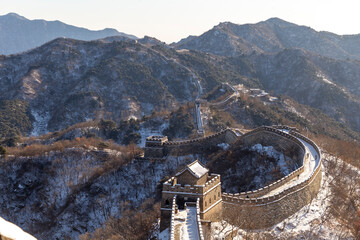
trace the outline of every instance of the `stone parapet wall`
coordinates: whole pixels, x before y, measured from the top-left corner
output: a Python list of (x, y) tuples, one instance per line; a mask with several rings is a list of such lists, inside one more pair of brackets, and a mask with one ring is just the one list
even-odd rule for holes
[[(270, 227), (280, 222), (298, 211), (304, 206), (310, 203), (313, 198), (317, 195), (320, 187), (322, 174), (321, 170), (317, 170), (312, 176), (307, 183), (298, 185), (281, 193), (268, 198), (258, 199), (251, 199), (247, 200), (241, 199), (227, 198), (223, 196), (223, 203), (229, 222), (238, 226), (241, 228), (253, 229), (257, 229)], [(235, 214), (232, 217), (231, 214)]]
[(190, 140), (180, 141), (173, 141), (165, 142), (163, 146), (165, 155), (183, 155), (201, 153), (206, 149), (212, 146), (216, 146), (217, 144), (224, 143), (232, 143), (236, 141), (238, 136), (232, 129), (226, 129), (214, 134), (200, 138)]
[(204, 137), (188, 140), (180, 141), (172, 141), (166, 142), (165, 141), (164, 146), (181, 145), (192, 144), (197, 142), (201, 142), (220, 136), (224, 136), (226, 132), (229, 129), (226, 129), (211, 135)]
[(174, 177), (173, 177), (171, 178), (163, 184), (163, 190), (161, 191), (165, 192), (170, 191), (168, 192), (190, 193), (201, 194), (206, 191), (204, 191), (204, 185), (199, 185), (195, 186), (187, 185), (181, 186), (181, 184), (170, 185), (172, 184), (170, 182), (174, 180)]
[(281, 152), (289, 150), (291, 148), (297, 149), (296, 160), (299, 166), (303, 166), (303, 160), (305, 152), (305, 146), (295, 137), (282, 131), (273, 128), (267, 127), (260, 127), (256, 129), (243, 135), (238, 138), (240, 143), (245, 146), (250, 147), (257, 143), (259, 143), (265, 146), (273, 146), (277, 151)]
[(230, 198), (237, 198), (244, 199), (247, 201), (250, 199), (254, 199), (259, 198), (275, 189), (276, 189), (295, 178), (304, 171), (304, 167), (302, 165), (301, 167), (275, 182), (264, 187), (253, 191), (250, 191), (238, 193), (233, 194), (223, 193), (223, 197)]
[[(311, 202), (319, 190), (322, 176), (321, 168), (322, 164), (321, 152), (318, 146), (313, 141), (298, 133), (290, 130), (290, 135), (282, 132), (278, 130), (266, 127), (262, 127), (262, 129), (257, 129), (257, 132), (262, 130), (269, 131), (287, 135), (290, 136), (289, 139), (295, 138), (299, 144), (303, 145), (297, 138), (299, 138), (305, 141), (313, 147), (319, 157), (319, 162), (318, 164), (308, 178), (296, 185), (288, 188), (274, 195), (262, 198), (263, 195), (279, 186), (276, 182), (262, 189), (254, 191), (236, 194), (229, 194), (223, 193), (222, 197), (225, 208), (229, 209), (228, 214), (236, 212), (238, 217), (234, 216), (233, 220), (239, 227), (256, 229), (269, 227), (279, 222), (293, 214), (301, 208)], [(280, 181), (279, 185), (283, 185), (282, 181), (287, 182), (292, 178), (296, 177), (299, 172), (304, 171), (302, 166)], [(249, 135), (255, 131), (244, 134)], [(304, 145), (302, 149), (306, 149)]]
[[(241, 193), (232, 194), (222, 193), (223, 200), (226, 201), (242, 204), (257, 204), (261, 203), (262, 204), (274, 201), (281, 198), (285, 195), (292, 192), (297, 190), (309, 184), (315, 179), (320, 172), (321, 176), (321, 165), (322, 163), (321, 152), (319, 148), (313, 141), (298, 133), (290, 133), (293, 135), (305, 141), (314, 147), (320, 159), (319, 163), (309, 177), (304, 181), (279, 193), (269, 197), (265, 198), (261, 198), (262, 196), (284, 184), (288, 182), (295, 177), (304, 171), (304, 167), (302, 166), (288, 175), (277, 181), (269, 185), (254, 191), (243, 192)], [(302, 146), (303, 144), (297, 139)], [(304, 154), (303, 158), (307, 157)], [(302, 148), (305, 149), (305, 146)]]
[(198, 229), (199, 237), (200, 240), (204, 240), (204, 236), (202, 227), (201, 223), (200, 214), (200, 199), (198, 198), (196, 202), (196, 221)]
[(222, 193), (222, 198), (224, 202), (225, 202), (242, 205), (253, 205), (266, 204), (270, 204), (285, 197), (298, 190), (306, 187), (310, 184), (313, 183), (315, 178), (319, 176), (321, 180), (321, 168), (317, 168), (316, 170), (309, 178), (302, 182), (292, 187), (286, 189), (274, 195), (263, 198), (260, 197), (262, 196), (251, 198), (241, 198), (240, 195), (224, 193)]
[(211, 174), (211, 176), (209, 176), (209, 180), (205, 183), (204, 188), (204, 193), (211, 189), (213, 187), (220, 183), (220, 175), (218, 174)]
[(174, 224), (175, 219), (176, 209), (176, 194), (173, 198), (172, 203), (171, 214), (170, 231), (170, 238), (168, 239), (172, 240), (175, 240), (175, 222)]
[(174, 177), (171, 178), (163, 184), (163, 192), (165, 191), (181, 193), (188, 193), (203, 194), (209, 190), (213, 187), (220, 183), (220, 175), (214, 174), (210, 176), (209, 175), (209, 180), (203, 185), (195, 185), (193, 186), (189, 185), (185, 185), (183, 186), (180, 184), (171, 185), (171, 183), (174, 179)]
[[(237, 135), (236, 130), (228, 129), (227, 129), (225, 133), (225, 142), (229, 144), (236, 142), (238, 139), (239, 135)], [(239, 134), (243, 134), (241, 133), (240, 133), (239, 129), (238, 132), (239, 130)]]

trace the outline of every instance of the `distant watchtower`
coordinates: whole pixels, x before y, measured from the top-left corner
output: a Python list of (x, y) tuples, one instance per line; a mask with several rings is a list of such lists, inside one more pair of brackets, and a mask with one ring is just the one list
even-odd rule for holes
[(208, 174), (209, 170), (202, 165), (200, 161), (197, 160), (188, 165), (182, 170), (163, 184), (161, 211), (161, 215), (160, 232), (169, 226), (171, 214), (171, 206), (173, 197), (176, 195), (176, 203), (179, 209), (183, 209), (185, 202), (196, 202), (197, 198), (200, 198), (200, 216), (201, 220), (217, 221), (217, 220), (221, 219), (222, 211), (222, 203), (221, 188), (220, 175), (216, 174)]
[(150, 136), (146, 138), (145, 149), (144, 157), (153, 158), (161, 158), (164, 156), (163, 145), (166, 142), (168, 142), (168, 137), (166, 136)]

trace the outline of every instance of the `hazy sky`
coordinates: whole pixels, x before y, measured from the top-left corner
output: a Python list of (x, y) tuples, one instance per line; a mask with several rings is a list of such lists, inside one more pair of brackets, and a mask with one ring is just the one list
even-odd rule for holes
[(0, 15), (15, 12), (29, 19), (59, 20), (65, 23), (94, 30), (98, 30), (108, 27), (140, 37), (147, 35), (169, 43), (191, 35), (199, 35), (221, 22), (228, 21), (239, 24), (254, 23), (273, 17), (277, 17), (301, 25), (309, 26), (317, 30), (325, 30), (340, 34), (351, 34), (360, 33), (360, 0), (343, 0), (339, 1), (329, 0), (240, 0), (147, 0), (0, 0)]

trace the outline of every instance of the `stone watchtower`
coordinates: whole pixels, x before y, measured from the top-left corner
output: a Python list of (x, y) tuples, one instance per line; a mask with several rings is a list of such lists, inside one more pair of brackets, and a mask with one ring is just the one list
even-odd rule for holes
[(144, 157), (147, 158), (162, 158), (164, 155), (164, 150), (163, 146), (165, 142), (168, 142), (168, 137), (166, 136), (150, 136), (146, 138), (145, 149)]
[(161, 208), (161, 215), (160, 232), (167, 228), (170, 224), (172, 202), (175, 195), (176, 197), (176, 204), (179, 209), (184, 209), (184, 202), (196, 202), (198, 197), (200, 200), (200, 216), (201, 220), (216, 221), (220, 220), (222, 216), (222, 203), (221, 188), (220, 175), (216, 174), (208, 174), (209, 170), (199, 161), (197, 160), (188, 165), (181, 171), (164, 183), (163, 186)]

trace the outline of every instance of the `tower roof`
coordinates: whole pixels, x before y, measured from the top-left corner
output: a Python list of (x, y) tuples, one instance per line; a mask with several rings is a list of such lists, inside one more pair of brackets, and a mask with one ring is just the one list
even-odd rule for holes
[(180, 172), (175, 175), (178, 176), (180, 175), (187, 170), (194, 176), (197, 178), (200, 178), (209, 171), (200, 161), (197, 160), (189, 164)]

